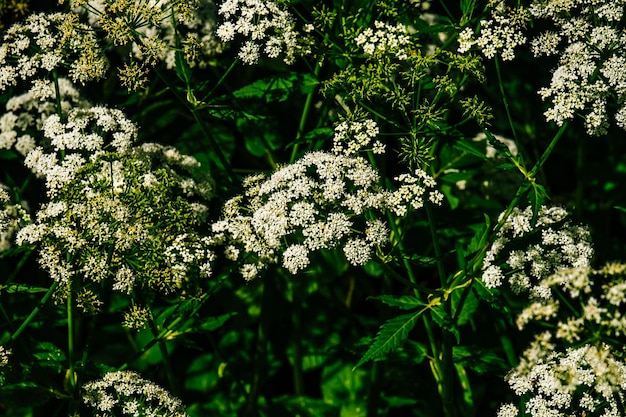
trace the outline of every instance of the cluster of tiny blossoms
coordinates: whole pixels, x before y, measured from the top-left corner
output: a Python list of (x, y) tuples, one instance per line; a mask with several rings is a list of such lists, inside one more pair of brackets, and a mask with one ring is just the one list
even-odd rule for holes
[(374, 21), (374, 29), (367, 28), (358, 34), (355, 40), (356, 45), (361, 48), (366, 56), (377, 56), (394, 54), (399, 60), (406, 60), (408, 56), (408, 49), (411, 45), (411, 39), (408, 34), (406, 26), (398, 22), (395, 26), (381, 21)]
[(217, 36), (224, 42), (232, 42), (237, 35), (241, 35), (245, 40), (238, 53), (239, 58), (246, 64), (255, 64), (259, 59), (262, 53), (271, 58), (276, 58), (282, 55), (285, 63), (292, 64), (298, 55), (307, 51), (301, 47), (305, 44), (302, 34), (296, 32), (294, 20), (288, 11), (281, 9), (276, 3), (266, 0), (226, 0), (219, 6), (218, 13), (223, 19), (217, 29)]
[(24, 208), (18, 204), (13, 204), (5, 186), (0, 183), (0, 254), (8, 249), (12, 246), (11, 242), (14, 235), (20, 227), (30, 223), (30, 217)]
[(47, 14), (42, 13), (29, 15), (24, 22), (15, 24), (4, 32), (3, 41), (0, 47), (0, 92), (8, 87), (17, 85), (18, 81), (38, 80), (49, 76), (50, 72), (69, 68), (68, 76), (73, 82), (83, 84), (88, 81), (100, 79), (106, 75), (108, 64), (93, 32), (89, 26), (79, 22), (79, 16), (73, 13), (59, 13)]
[(569, 304), (580, 306), (580, 312), (574, 315), (556, 299), (536, 300), (523, 309), (517, 318), (517, 326), (522, 329), (532, 322), (553, 323), (556, 339), (565, 341), (570, 344), (591, 339), (598, 333), (608, 337), (617, 338), (626, 336), (626, 318), (621, 311), (626, 303), (626, 264), (611, 263), (596, 271), (586, 267), (563, 269), (544, 279), (541, 284), (561, 293), (560, 299), (568, 299)]
[(333, 143), (333, 147), (332, 151), (337, 154), (342, 154), (347, 156), (354, 155), (363, 150), (367, 150), (371, 145), (371, 149), (374, 154), (383, 154), (385, 151), (385, 145), (377, 139), (379, 132), (378, 125), (372, 119), (367, 119), (363, 121), (343, 121), (336, 125), (334, 129)]
[(57, 114), (50, 115), (45, 121), (41, 129), (47, 141), (46, 146), (38, 146), (27, 154), (24, 163), (29, 168), (39, 177), (45, 179), (49, 198), (54, 196), (63, 186), (73, 179), (77, 171), (92, 157), (106, 150), (125, 153), (137, 139), (137, 126), (127, 118), (122, 111), (102, 106), (95, 106), (87, 108), (73, 108), (66, 114), (66, 120), (62, 120)]
[(11, 350), (6, 348), (5, 347), (0, 345), (0, 384), (5, 382), (5, 367), (6, 369), (9, 363), (9, 358), (11, 354)]
[(625, 2), (602, 0), (592, 2), (552, 4), (535, 1), (530, 5), (530, 13), (534, 18), (550, 20), (555, 27), (539, 35), (531, 44), (535, 56), (559, 53), (559, 65), (553, 72), (549, 87), (540, 89), (539, 93), (543, 100), (551, 100), (553, 106), (545, 112), (546, 119), (561, 125), (575, 116), (582, 113), (587, 133), (591, 135), (604, 135), (610, 125), (608, 108), (614, 100), (619, 107), (614, 117), (617, 125), (626, 130), (626, 75), (623, 70), (626, 60), (626, 37), (622, 20)]
[(423, 203), (424, 195), (432, 184), (419, 186), (418, 182), (427, 182), (433, 179), (427, 176), (412, 182), (405, 181), (394, 193), (381, 189), (378, 174), (364, 158), (340, 155), (318, 151), (307, 154), (301, 159), (276, 171), (268, 179), (263, 174), (248, 178), (245, 182), (245, 193), (226, 202), (221, 220), (213, 224), (214, 243), (224, 245), (226, 258), (242, 262), (241, 272), (245, 279), (253, 279), (270, 264), (279, 264), (294, 275), (309, 266), (311, 253), (323, 249), (341, 248), (347, 260), (353, 265), (363, 265), (371, 259), (373, 252), (389, 240), (386, 223), (378, 218), (386, 210), (392, 210), (397, 213), (406, 213), (409, 206), (420, 207)]
[(504, 1), (492, 0), (489, 5), (491, 12), (491, 19), (481, 21), (480, 33), (476, 36), (472, 28), (468, 27), (463, 30), (459, 35), (458, 39), (459, 43), (459, 53), (464, 53), (475, 46), (479, 48), (486, 57), (492, 58), (498, 53), (505, 61), (514, 59), (515, 55), (514, 49), (519, 46), (525, 44), (527, 40), (523, 32), (529, 18), (528, 12), (522, 8), (509, 8)]
[[(489, 59), (500, 51), (504, 59), (514, 59), (514, 48), (525, 42), (524, 36), (519, 33), (528, 17), (548, 22), (549, 28), (531, 40), (531, 50), (535, 56), (559, 55), (559, 64), (552, 72), (552, 77), (549, 87), (541, 88), (539, 94), (543, 100), (550, 100), (552, 105), (545, 113), (546, 119), (560, 126), (577, 115), (582, 115), (587, 133), (598, 136), (606, 134), (613, 117), (617, 126), (626, 129), (626, 76), (623, 69), (626, 64), (626, 37), (622, 20), (625, 3), (605, 0), (576, 2), (559, 2), (534, 0), (528, 8), (522, 7), (511, 9), (501, 4), (495, 7), (490, 20), (481, 22), (480, 34), (475, 37), (471, 28), (467, 28), (459, 34), (460, 51), (464, 52), (476, 44)], [(618, 109), (613, 115), (609, 109), (616, 105)]]
[(572, 224), (567, 218), (567, 212), (563, 208), (541, 206), (534, 223), (532, 209), (528, 206), (524, 211), (516, 207), (505, 220), (484, 258), (482, 280), (489, 289), (499, 287), (506, 279), (514, 292), (530, 292), (531, 298), (547, 299), (551, 297), (551, 290), (542, 283), (543, 279), (561, 270), (588, 267), (593, 255), (588, 228)]
[(89, 103), (80, 97), (79, 93), (71, 82), (64, 78), (58, 78), (58, 85), (60, 97), (57, 110), (56, 95), (56, 88), (54, 83), (46, 80), (34, 80), (29, 91), (23, 94), (11, 97), (7, 102), (6, 107), (7, 111), (0, 118), (0, 149), (10, 149), (14, 147), (16, 151), (25, 156), (36, 147), (37, 143), (41, 144), (40, 134), (46, 120), (50, 115), (61, 112), (65, 117), (72, 108), (89, 108)]
[(83, 394), (82, 398), (85, 405), (96, 410), (97, 416), (104, 417), (123, 416), (136, 417), (140, 416), (151, 417), (188, 417), (184, 406), (179, 399), (174, 397), (164, 389), (150, 381), (143, 379), (138, 373), (131, 371), (108, 372), (102, 379), (88, 382), (82, 386)]
[(505, 404), (499, 409), (497, 417), (516, 417), (520, 416), (541, 417), (597, 416), (602, 417), (620, 417), (626, 397), (626, 364), (608, 346), (587, 344), (562, 350), (556, 350), (549, 333), (541, 333), (524, 353), (519, 365), (505, 377), (516, 394), (523, 398), (523, 410), (512, 404)]
[(208, 211), (207, 206), (201, 203), (211, 197), (212, 185), (205, 180), (197, 181), (192, 174), (200, 167), (194, 158), (180, 154), (175, 149), (155, 144), (145, 144), (123, 152), (100, 152), (79, 168), (74, 176), (55, 192), (49, 202), (41, 207), (34, 223), (23, 228), (17, 233), (17, 244), (39, 244), (39, 263), (58, 284), (57, 299), (64, 300), (71, 291), (77, 291), (77, 304), (86, 311), (97, 311), (101, 304), (98, 295), (103, 287), (128, 295), (143, 289), (165, 294), (196, 289), (199, 279), (210, 276), (212, 254), (208, 248), (209, 242), (196, 231), (205, 219)]

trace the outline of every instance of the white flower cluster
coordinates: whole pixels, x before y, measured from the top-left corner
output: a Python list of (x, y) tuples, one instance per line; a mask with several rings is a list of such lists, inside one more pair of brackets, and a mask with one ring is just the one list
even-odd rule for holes
[(571, 303), (580, 306), (581, 312), (573, 317), (567, 309), (560, 310), (560, 302), (553, 300), (538, 300), (525, 307), (517, 318), (517, 324), (521, 331), (529, 322), (552, 322), (555, 330), (554, 334), (557, 339), (572, 343), (592, 338), (594, 333), (601, 327), (602, 334), (611, 337), (621, 337), (626, 336), (626, 317), (622, 312), (622, 307), (626, 302), (626, 264), (613, 263), (594, 271), (587, 267), (563, 269), (543, 280), (540, 285), (565, 293), (561, 297), (569, 297)]
[[(481, 22), (480, 34), (475, 37), (471, 28), (464, 29), (459, 36), (460, 52), (465, 52), (475, 45), (479, 46), (487, 57), (492, 57), (500, 50), (504, 59), (513, 59), (514, 53), (513, 48), (525, 42), (525, 38), (520, 32), (529, 16), (539, 21), (548, 21), (551, 26), (531, 40), (531, 49), (535, 56), (559, 54), (559, 65), (553, 70), (550, 85), (538, 91), (543, 100), (550, 100), (553, 105), (545, 112), (546, 120), (555, 122), (559, 126), (578, 115), (582, 115), (587, 134), (598, 136), (606, 134), (613, 117), (617, 126), (626, 130), (626, 75), (623, 70), (626, 63), (626, 37), (622, 20), (626, 2), (605, 0), (577, 2), (533, 0), (528, 8), (509, 9), (502, 1), (493, 11), (491, 20)], [(608, 109), (617, 104), (617, 111), (613, 115)]]
[(267, 178), (263, 174), (248, 178), (245, 182), (245, 193), (230, 200), (224, 206), (222, 219), (212, 225), (214, 244), (225, 246), (225, 256), (230, 260), (243, 262), (240, 272), (248, 280), (255, 278), (261, 270), (272, 264), (279, 264), (294, 275), (308, 267), (311, 254), (322, 249), (333, 249), (341, 247), (347, 260), (354, 266), (362, 265), (371, 259), (374, 250), (388, 242), (388, 230), (385, 222), (379, 219), (381, 213), (389, 210), (403, 217), (410, 207), (417, 209), (423, 206), (425, 197), (436, 203), (441, 202), (442, 194), (433, 189), (435, 181), (423, 171), (417, 171), (415, 176), (406, 174), (399, 178), (401, 183), (396, 191), (391, 192), (381, 188), (379, 175), (364, 158), (318, 151), (309, 153), (293, 164), (284, 166)]
[(137, 126), (127, 118), (122, 111), (101, 106), (95, 106), (88, 108), (72, 108), (68, 113), (64, 122), (57, 114), (50, 115), (43, 124), (42, 129), (44, 135), (49, 141), (50, 149), (46, 149), (42, 146), (38, 146), (26, 155), (24, 163), (30, 169), (39, 177), (45, 179), (49, 197), (54, 197), (63, 186), (73, 179), (77, 171), (86, 164), (89, 159), (107, 150), (123, 153), (127, 151), (137, 138)]
[(423, 170), (418, 169), (412, 174), (404, 173), (394, 179), (400, 183), (398, 189), (389, 194), (387, 201), (387, 207), (398, 216), (405, 216), (409, 210), (417, 210), (423, 207), (425, 203), (425, 198), (433, 204), (440, 205), (444, 197), (442, 193), (436, 189), (436, 181)]
[(69, 68), (68, 76), (74, 82), (83, 84), (88, 81), (103, 78), (108, 67), (108, 63), (102, 51), (92, 30), (86, 25), (79, 22), (78, 15), (71, 13), (48, 13), (30, 14), (23, 23), (16, 23), (4, 32), (3, 42), (0, 46), (0, 92), (8, 87), (17, 85), (18, 81), (39, 80), (43, 77), (49, 76), (50, 72)]
[(134, 371), (118, 371), (106, 373), (102, 379), (88, 382), (82, 386), (83, 396), (83, 402), (88, 406), (97, 410), (97, 415), (102, 417), (125, 416), (133, 417), (137, 416), (154, 417), (188, 417), (185, 408), (181, 401), (159, 386), (150, 381), (144, 379)]
[[(6, 107), (7, 111), (0, 118), (0, 149), (10, 149), (14, 146), (16, 151), (25, 156), (36, 147), (37, 140), (44, 123), (48, 117), (56, 112), (56, 93), (54, 83), (44, 80), (33, 80), (32, 86), (28, 92), (20, 95), (12, 96), (7, 102)], [(71, 82), (64, 78), (58, 78), (58, 84), (60, 96), (60, 105), (61, 113), (65, 115), (73, 108), (81, 108), (88, 107), (89, 103), (80, 97), (79, 93)]]
[[(533, 214), (531, 207), (521, 210), (515, 207), (497, 234), (483, 261), (482, 281), (489, 288), (500, 287), (505, 279), (511, 286), (512, 290), (518, 293), (529, 291), (532, 298), (547, 299), (551, 298), (551, 291), (543, 282), (544, 278), (572, 268), (585, 268), (589, 267), (593, 252), (588, 229), (571, 223), (567, 218), (567, 213), (563, 208), (542, 206), (537, 215), (536, 222), (532, 224)], [(570, 286), (569, 280), (577, 279), (575, 275), (563, 273), (561, 286)]]
[(195, 181), (191, 174), (200, 164), (191, 157), (182, 155), (174, 149), (155, 144), (145, 144), (122, 153), (100, 153), (92, 157), (75, 171), (80, 175), (73, 176), (57, 189), (51, 200), (38, 211), (35, 223), (24, 227), (17, 233), (16, 244), (39, 244), (39, 263), (52, 279), (60, 283), (59, 298), (64, 299), (74, 279), (80, 278), (83, 284), (77, 299), (93, 297), (103, 286), (128, 295), (143, 288), (166, 294), (195, 287), (194, 277), (201, 278), (210, 276), (212, 254), (208, 248), (209, 240), (195, 231), (206, 218), (208, 208), (198, 201), (206, 201), (211, 195), (212, 187), (209, 181)]
[(334, 127), (333, 146), (332, 151), (337, 154), (342, 154), (348, 156), (354, 155), (361, 151), (366, 150), (371, 146), (371, 149), (374, 154), (383, 154), (385, 151), (385, 145), (377, 139), (379, 132), (378, 124), (370, 119), (352, 122), (346, 121), (341, 122)]
[(458, 38), (459, 44), (458, 52), (463, 53), (468, 52), (474, 46), (478, 47), (487, 58), (492, 58), (498, 53), (504, 61), (512, 60), (515, 56), (514, 48), (526, 43), (526, 38), (523, 32), (529, 17), (528, 12), (522, 8), (509, 8), (504, 1), (498, 1), (491, 5), (491, 19), (481, 21), (480, 33), (476, 36), (471, 28), (466, 28), (460, 33)]
[(11, 350), (6, 348), (5, 347), (0, 345), (0, 368), (6, 367), (8, 365), (10, 354), (11, 356)]
[(534, 18), (551, 20), (555, 28), (539, 35), (532, 45), (535, 56), (550, 55), (556, 52), (560, 53), (558, 68), (554, 70), (549, 87), (543, 88), (539, 91), (541, 98), (552, 102), (552, 107), (545, 112), (546, 118), (560, 126), (567, 120), (573, 119), (575, 115), (582, 113), (587, 133), (598, 136), (605, 134), (610, 124), (608, 107), (615, 99), (619, 107), (615, 116), (616, 125), (626, 130), (626, 76), (623, 69), (626, 64), (626, 36), (620, 23), (624, 12), (624, 1), (615, 2), (604, 0), (591, 3), (574, 4), (564, 3), (556, 7), (553, 3), (533, 2), (530, 7), (530, 13)]
[(270, 58), (277, 58), (282, 54), (285, 63), (292, 64), (300, 53), (306, 52), (302, 47), (304, 43), (304, 34), (300, 34), (296, 31), (294, 20), (287, 10), (283, 10), (274, 2), (267, 0), (226, 0), (219, 6), (218, 13), (224, 19), (217, 28), (217, 36), (224, 42), (231, 42), (239, 34), (246, 39), (240, 49), (238, 55), (245, 64), (257, 64), (262, 52)]
[(2, 184), (0, 184), (0, 254), (11, 248), (13, 237), (19, 228), (29, 223), (30, 223), (30, 217), (24, 208), (18, 204), (12, 204), (11, 199), (6, 187)]
[(411, 39), (406, 28), (403, 24), (399, 23), (394, 26), (390, 24), (380, 21), (374, 21), (374, 29), (367, 28), (360, 32), (355, 39), (356, 45), (361, 48), (366, 56), (376, 56), (393, 54), (400, 60), (406, 60), (408, 57), (408, 50), (411, 44)]
[(244, 279), (252, 279), (270, 264), (280, 264), (294, 275), (309, 265), (311, 252), (342, 246), (347, 259), (354, 265), (362, 265), (370, 259), (374, 248), (385, 243), (389, 237), (385, 224), (379, 220), (366, 218), (374, 210), (384, 210), (387, 193), (379, 189), (379, 175), (363, 158), (338, 155), (322, 152), (311, 152), (293, 164), (282, 167), (268, 178), (262, 175), (249, 178), (244, 184), (246, 190), (244, 195), (238, 196), (226, 203), (221, 220), (213, 224), (214, 239), (216, 244), (226, 245), (226, 256), (233, 260), (241, 260), (245, 263), (241, 270)]
[(537, 336), (535, 342), (526, 350), (518, 367), (507, 375), (506, 380), (517, 395), (523, 398), (523, 414), (514, 404), (504, 404), (499, 411), (497, 417), (515, 417), (519, 416), (542, 417), (568, 417), (574, 415), (589, 415), (607, 417), (621, 417), (626, 391), (626, 364), (609, 346), (585, 344), (581, 346), (568, 348), (564, 351), (556, 350), (549, 333), (544, 333)]
[(0, 345), (0, 384), (4, 383), (5, 377), (5, 372), (4, 372), (7, 367), (9, 363), (9, 359), (11, 355), (11, 350), (4, 347), (4, 346)]

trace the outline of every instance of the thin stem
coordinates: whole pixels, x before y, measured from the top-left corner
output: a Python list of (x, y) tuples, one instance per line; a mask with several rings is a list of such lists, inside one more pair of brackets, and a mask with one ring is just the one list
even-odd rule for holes
[(55, 281), (51, 286), (35, 308), (31, 312), (28, 317), (24, 320), (18, 329), (13, 333), (9, 339), (9, 341), (16, 340), (23, 331), (27, 328), (30, 323), (39, 312), (43, 308), (58, 286), (58, 282)]
[(74, 358), (75, 344), (75, 323), (73, 304), (74, 306), (73, 293), (71, 288), (67, 296), (67, 312), (68, 344), (68, 360), (69, 364), (68, 368), (69, 378), (69, 385), (72, 391), (74, 391), (76, 384), (76, 379)]
[(201, 101), (206, 101), (215, 91), (223, 82), (230, 73), (235, 67), (240, 60), (237, 56), (235, 59), (229, 67), (220, 78), (213, 88), (203, 97)]
[[(432, 371), (437, 382), (440, 395), (442, 392), (442, 387), (440, 377), (442, 374), (442, 365), (440, 359), (440, 354), (433, 331), (430, 317), (426, 314), (422, 314), (421, 317), (429, 342), (432, 354)], [(398, 250), (400, 251), (400, 257), (408, 276), (409, 280), (413, 285), (417, 285), (417, 281), (410, 263), (406, 255), (400, 234), (395, 220), (390, 213), (388, 213), (389, 223), (392, 230), (392, 235), (396, 236)], [(423, 301), (419, 289), (413, 288), (413, 292), (418, 300)]]
[(59, 84), (58, 79), (58, 74), (56, 69), (55, 68), (52, 72), (54, 88), (55, 88), (55, 102), (56, 112), (58, 116), (62, 119), (62, 114), (61, 97)]
[(295, 395), (299, 396), (303, 396), (305, 393), (304, 385), (303, 366), (302, 325), (302, 304), (304, 300), (305, 294), (302, 290), (302, 283), (296, 281), (294, 283), (295, 287), (293, 304), (292, 319), (292, 323), (293, 329), (292, 333), (293, 361), (292, 371)]
[(507, 97), (505, 93), (500, 70), (499, 61), (497, 55), (494, 60), (496, 72), (501, 95), (503, 102), (504, 107), (507, 117), (516, 145), (519, 145), (519, 141), (517, 135), (516, 130), (514, 126), (512, 117), (510, 111), (508, 102)]
[(228, 178), (232, 183), (236, 182), (236, 178), (224, 154), (213, 136), (208, 129), (198, 113), (196, 106), (191, 103), (184, 97), (180, 93), (167, 77), (158, 68), (154, 68), (157, 75), (166, 85), (172, 93), (191, 113), (206, 139), (207, 139), (212, 149), (215, 153), (220, 163), (227, 174)]
[(256, 349), (254, 357), (254, 366), (250, 390), (244, 414), (245, 417), (250, 417), (258, 415), (257, 406), (260, 390), (265, 378), (267, 354), (267, 350), (269, 338), (270, 316), (271, 304), (272, 300), (271, 293), (271, 285), (274, 281), (269, 274), (263, 285), (263, 289), (259, 322), (257, 337)]
[(156, 340), (158, 337), (158, 344), (161, 355), (163, 359), (163, 362), (170, 387), (172, 392), (176, 397), (178, 391), (175, 377), (168, 350), (165, 342), (163, 338), (159, 338), (159, 331), (157, 323), (155, 321), (151, 311), (150, 312), (148, 320), (148, 324), (153, 336)]
[[(301, 115), (296, 136), (296, 142), (293, 147), (290, 159), (290, 163), (294, 162), (297, 156), (299, 145), (298, 141), (302, 136), (305, 130), (306, 124), (312, 105), (315, 94), (315, 88), (307, 94)], [(316, 62), (313, 73), (316, 79), (318, 79), (321, 68), (321, 58)]]
[[(439, 370), (440, 392), (442, 399), (443, 410), (445, 416), (451, 416), (455, 415), (454, 408), (454, 401), (453, 378), (454, 373), (453, 350), (453, 335), (449, 330), (442, 328), (443, 336), (441, 346), (441, 362)], [(437, 264), (437, 268), (440, 279), (442, 290), (447, 290), (448, 286), (440, 247), (438, 239), (435, 221), (430, 205), (426, 203), (425, 208)], [(444, 309), (447, 316), (452, 318), (452, 297), (448, 296), (444, 301)]]

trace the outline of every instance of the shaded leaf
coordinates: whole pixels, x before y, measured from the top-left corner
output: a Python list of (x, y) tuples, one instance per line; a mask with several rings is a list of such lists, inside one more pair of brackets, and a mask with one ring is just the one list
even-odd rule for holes
[(421, 301), (414, 296), (404, 295), (400, 296), (384, 295), (376, 296), (368, 297), (368, 299), (372, 299), (380, 301), (390, 306), (399, 308), (405, 310), (409, 310), (426, 305)]
[(356, 368), (370, 360), (378, 360), (384, 355), (392, 351), (402, 344), (407, 339), (410, 332), (415, 326), (420, 316), (428, 308), (423, 308), (418, 311), (398, 316), (388, 320), (381, 327), (373, 343), (365, 354), (354, 367)]

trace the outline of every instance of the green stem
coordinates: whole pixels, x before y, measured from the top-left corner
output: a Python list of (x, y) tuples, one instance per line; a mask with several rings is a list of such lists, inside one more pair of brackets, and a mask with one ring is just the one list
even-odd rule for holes
[(164, 339), (159, 337), (160, 333), (151, 311), (150, 312), (148, 322), (148, 324), (154, 338), (158, 340), (159, 351), (160, 351), (168, 380), (171, 390), (173, 395), (178, 396), (178, 391), (175, 377), (168, 350)]
[[(439, 370), (440, 392), (441, 393), (444, 416), (455, 416), (454, 403), (454, 388), (453, 384), (454, 376), (453, 347), (454, 342), (453, 335), (449, 330), (442, 328), (441, 358), (441, 362)], [(430, 205), (426, 203), (425, 208), (435, 255), (437, 262), (437, 268), (440, 279), (442, 290), (447, 291), (448, 287), (445, 271), (434, 218)], [(446, 316), (452, 318), (452, 297), (448, 296), (443, 299), (443, 305)]]
[(293, 362), (292, 371), (295, 396), (303, 396), (305, 393), (304, 384), (303, 367), (302, 324), (302, 304), (304, 301), (305, 294), (302, 288), (303, 286), (301, 282), (294, 282), (295, 287), (293, 304), (292, 321), (293, 330), (292, 332)]
[(267, 350), (269, 338), (270, 314), (272, 300), (271, 291), (271, 285), (274, 281), (269, 274), (263, 285), (263, 289), (259, 322), (257, 337), (256, 349), (254, 357), (254, 367), (250, 389), (244, 413), (244, 417), (252, 417), (258, 415), (258, 400), (262, 384), (265, 378), (267, 355)]
[[(439, 392), (442, 393), (442, 388), (439, 376), (442, 375), (442, 365), (440, 359), (440, 354), (433, 331), (431, 320), (428, 314), (422, 314), (421, 317), (429, 342), (432, 354), (433, 373), (438, 385)], [(396, 242), (403, 265), (407, 273), (409, 280), (414, 286), (418, 284), (411, 265), (405, 252), (400, 233), (394, 218), (392, 217), (391, 213), (388, 213), (389, 223), (392, 231), (392, 235), (396, 236)], [(419, 289), (413, 288), (415, 296), (418, 300), (423, 301)]]
[(74, 311), (73, 307), (74, 303), (73, 291), (70, 289), (67, 296), (67, 317), (68, 339), (68, 360), (69, 364), (68, 368), (69, 378), (69, 386), (73, 392), (76, 386), (75, 361), (74, 363), (75, 339), (75, 324)]
[(59, 118), (63, 119), (61, 101), (60, 86), (59, 88), (58, 75), (57, 70), (56, 69), (52, 71), (52, 72), (54, 88), (55, 88), (55, 100), (56, 112), (59, 117)]
[(501, 95), (503, 102), (504, 107), (507, 117), (516, 145), (520, 146), (516, 131), (510, 111), (508, 102), (507, 97), (505, 93), (500, 70), (499, 61), (498, 57), (495, 57), (494, 60), (497, 77)]
[(196, 106), (191, 103), (184, 97), (180, 93), (177, 89), (162, 72), (162, 71), (155, 67), (155, 71), (157, 75), (166, 85), (172, 93), (191, 113), (206, 139), (207, 139), (211, 147), (227, 175), (229, 180), (234, 183), (236, 182), (236, 177), (231, 168), (224, 154), (213, 136), (209, 131), (206, 125), (198, 113)]
[[(296, 142), (293, 147), (290, 159), (290, 163), (294, 162), (297, 156), (299, 145), (298, 141), (302, 136), (304, 132), (306, 127), (306, 123), (312, 106), (313, 100), (315, 96), (315, 88), (307, 94), (301, 115), (295, 140)], [(315, 65), (313, 73), (315, 79), (318, 79), (320, 73), (321, 67), (321, 59), (318, 59)]]
[(208, 99), (223, 82), (240, 60), (237, 56), (235, 59), (229, 67), (222, 75), (218, 81), (213, 88), (200, 100), (203, 101), (207, 101)]
[(9, 339), (9, 341), (16, 340), (23, 331), (27, 328), (30, 323), (39, 312), (43, 308), (58, 286), (58, 282), (55, 281), (51, 286), (35, 308), (31, 312), (28, 317), (24, 320), (18, 329), (13, 333)]

